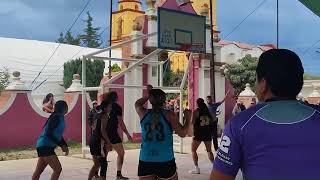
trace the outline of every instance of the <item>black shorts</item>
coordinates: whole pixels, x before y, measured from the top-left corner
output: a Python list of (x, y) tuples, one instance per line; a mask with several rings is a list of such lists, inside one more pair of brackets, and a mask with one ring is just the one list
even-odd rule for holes
[(173, 177), (177, 174), (176, 169), (177, 169), (176, 166), (175, 159), (172, 160), (167, 162), (149, 162), (139, 161), (138, 172), (138, 176), (141, 177), (155, 176), (160, 179), (169, 179)]
[(38, 157), (43, 157), (56, 156), (56, 154), (54, 150), (56, 148), (50, 147), (39, 147), (35, 150), (37, 150)]
[(197, 135), (199, 136), (195, 136), (194, 135), (193, 140), (201, 142), (204, 141), (202, 142), (207, 141), (212, 141), (212, 136), (204, 135), (206, 136)]
[(99, 140), (96, 138), (92, 136), (91, 135), (89, 146), (91, 155), (96, 156), (101, 156), (101, 142), (99, 138)]
[(115, 133), (108, 133), (108, 137), (112, 145), (113, 144), (117, 144), (122, 143), (122, 140), (117, 132)]
[(212, 129), (207, 129), (207, 128), (205, 129), (198, 129), (194, 131), (194, 137), (193, 139), (197, 141), (212, 141)]
[(92, 156), (101, 156), (101, 149), (100, 145), (98, 146), (89, 146), (90, 148), (90, 152)]

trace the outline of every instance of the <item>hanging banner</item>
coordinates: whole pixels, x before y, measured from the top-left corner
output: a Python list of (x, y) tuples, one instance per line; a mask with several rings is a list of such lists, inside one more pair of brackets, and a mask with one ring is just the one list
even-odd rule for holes
[(318, 16), (320, 17), (320, 0), (298, 0), (303, 4)]

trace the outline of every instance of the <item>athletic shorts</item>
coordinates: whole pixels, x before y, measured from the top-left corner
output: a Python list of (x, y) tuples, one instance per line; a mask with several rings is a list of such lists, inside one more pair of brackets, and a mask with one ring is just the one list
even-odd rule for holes
[(96, 156), (101, 156), (101, 141), (96, 138), (92, 136), (91, 135), (89, 146), (91, 155)]
[(193, 139), (197, 141), (212, 141), (212, 134), (213, 134), (211, 130), (204, 129), (206, 130), (198, 130), (194, 132), (194, 137)]
[(100, 145), (91, 146), (89, 145), (90, 150), (90, 154), (93, 156), (99, 156), (106, 157), (106, 149), (103, 145), (99, 144)]
[(108, 137), (112, 145), (113, 144), (117, 144), (122, 143), (122, 139), (120, 137), (118, 133), (108, 133)]
[(212, 141), (212, 136), (206, 136), (208, 135), (204, 136), (195, 136), (194, 135), (193, 140), (201, 142), (204, 141), (202, 142), (207, 141)]
[(138, 176), (141, 177), (155, 176), (159, 179), (170, 179), (176, 175), (177, 174), (176, 169), (177, 169), (176, 166), (175, 159), (172, 160), (167, 162), (149, 162), (139, 161), (138, 172)]
[(43, 157), (56, 156), (56, 154), (54, 150), (56, 148), (50, 147), (39, 147), (35, 150), (37, 150), (38, 157)]

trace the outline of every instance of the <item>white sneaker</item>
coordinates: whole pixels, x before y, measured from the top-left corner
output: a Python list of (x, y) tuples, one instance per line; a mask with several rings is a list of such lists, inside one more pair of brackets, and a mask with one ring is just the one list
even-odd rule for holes
[(191, 174), (200, 174), (200, 170), (199, 167), (195, 167), (193, 170), (187, 171)]

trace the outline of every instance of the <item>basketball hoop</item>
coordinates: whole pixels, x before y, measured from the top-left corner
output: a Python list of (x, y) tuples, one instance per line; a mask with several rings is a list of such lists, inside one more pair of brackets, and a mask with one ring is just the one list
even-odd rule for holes
[(180, 46), (180, 50), (183, 51), (189, 51), (191, 49), (192, 45), (190, 44), (181, 44)]
[(202, 44), (182, 44), (180, 45), (180, 49), (181, 51), (185, 51), (187, 52), (191, 50), (192, 49), (195, 51), (199, 50), (200, 53), (200, 49), (202, 49), (204, 45)]

